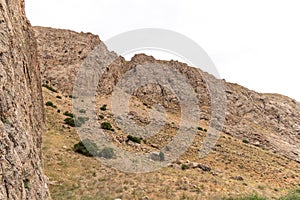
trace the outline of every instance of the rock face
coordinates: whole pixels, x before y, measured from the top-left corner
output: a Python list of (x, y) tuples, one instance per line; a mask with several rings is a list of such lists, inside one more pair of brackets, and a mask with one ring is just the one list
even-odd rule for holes
[(71, 94), (73, 89), (72, 86), (75, 79), (75, 75), (79, 66), (91, 51), (98, 45), (102, 43), (98, 36), (93, 35), (89, 33), (78, 33), (71, 31), (60, 30), (51, 28), (34, 27), (36, 38), (39, 45), (38, 46), (39, 58), (42, 76), (43, 83), (48, 82), (55, 87), (59, 88), (63, 92)]
[(37, 59), (37, 55), (36, 42), (34, 38), (34, 33), (24, 13), (24, 0), (7, 1), (1, 0), (0, 5), (0, 96), (0, 173), (1, 177), (0, 190), (0, 199), (50, 199), (49, 194), (42, 168), (41, 153), (41, 135), (43, 131), (44, 116), (39, 67)]
[[(226, 120), (223, 130), (224, 132), (261, 148), (275, 152), (297, 161), (300, 162), (300, 110), (299, 103), (292, 99), (281, 95), (265, 94), (261, 94), (235, 84), (227, 83), (223, 80), (218, 80), (212, 76), (200, 70), (179, 62), (173, 61), (159, 61), (150, 56), (140, 54), (132, 58), (131, 61), (125, 61), (123, 57), (118, 57), (114, 63), (109, 66), (103, 76), (103, 80), (99, 85), (99, 94), (110, 94), (113, 90), (114, 86), (125, 73), (139, 65), (149, 63), (161, 64), (166, 65), (184, 75), (188, 82), (194, 89), (199, 100), (200, 116), (202, 125), (207, 127), (209, 124), (211, 109), (211, 101), (206, 82), (209, 78), (209, 82), (223, 82), (226, 94)], [(91, 50), (98, 44), (102, 43), (97, 37), (90, 34), (76, 33), (65, 30), (60, 30), (38, 27), (35, 28), (38, 41), (39, 58), (43, 69), (43, 79), (59, 90), (71, 94), (75, 75), (77, 69)], [(167, 108), (176, 112), (180, 109), (177, 97), (169, 90), (160, 85), (147, 85), (136, 90), (134, 95), (149, 105), (156, 103), (160, 103)]]
[(299, 103), (292, 99), (282, 95), (274, 94), (261, 94), (250, 90), (236, 84), (226, 84), (227, 102), (227, 108), (225, 132), (231, 135), (241, 139), (254, 145), (288, 157), (299, 162), (300, 162), (300, 132), (299, 128), (300, 124), (300, 110)]

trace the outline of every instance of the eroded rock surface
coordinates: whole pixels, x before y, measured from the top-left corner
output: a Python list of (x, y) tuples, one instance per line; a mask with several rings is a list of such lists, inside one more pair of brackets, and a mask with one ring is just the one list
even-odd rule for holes
[(24, 11), (24, 0), (7, 1), (1, 0), (0, 3), (0, 157), (0, 173), (1, 177), (0, 188), (0, 199), (50, 199), (49, 194), (42, 168), (41, 153), (41, 135), (43, 131), (44, 115), (42, 94), (41, 90), (40, 73), (37, 57), (36, 40), (35, 42), (34, 34), (29, 22), (26, 18)]

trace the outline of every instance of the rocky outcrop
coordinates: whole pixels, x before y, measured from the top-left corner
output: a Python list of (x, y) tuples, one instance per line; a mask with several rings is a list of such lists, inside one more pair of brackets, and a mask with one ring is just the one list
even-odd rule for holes
[(282, 95), (274, 94), (261, 94), (250, 90), (236, 84), (231, 84), (226, 84), (227, 102), (226, 125), (224, 131), (231, 135), (241, 139), (246, 143), (250, 143), (254, 145), (288, 157), (300, 162), (300, 132), (299, 128), (300, 124), (300, 110), (299, 103), (292, 99)]
[(24, 0), (7, 1), (1, 0), (0, 3), (0, 139), (0, 173), (1, 177), (0, 190), (0, 199), (50, 199), (49, 194), (42, 168), (41, 153), (41, 135), (43, 131), (44, 116), (39, 67), (37, 59), (37, 53), (36, 44), (33, 31), (24, 13)]
[[(140, 54), (133, 57), (131, 61), (125, 61), (123, 57), (118, 57), (114, 63), (107, 67), (102, 80), (99, 84), (99, 94), (110, 94), (113, 90), (114, 86), (127, 71), (141, 64), (154, 63), (158, 65), (166, 65), (184, 75), (188, 82), (194, 89), (197, 94), (199, 101), (201, 124), (208, 127), (211, 117), (211, 101), (207, 81), (214, 82), (223, 82), (226, 94), (226, 121), (223, 128), (224, 132), (261, 148), (275, 152), (300, 162), (300, 127), (300, 112), (299, 103), (292, 99), (281, 95), (261, 94), (235, 84), (227, 83), (223, 80), (218, 80), (212, 76), (200, 70), (176, 61), (160, 61), (144, 54)], [(61, 91), (71, 94), (76, 70), (83, 62), (83, 60), (92, 50), (96, 45), (101, 43), (99, 39), (93, 40), (90, 38), (98, 38), (90, 34), (76, 33), (70, 31), (36, 27), (35, 29), (38, 40), (39, 58), (43, 68), (43, 79)], [(168, 109), (175, 111), (179, 110), (179, 103), (177, 97), (169, 90), (160, 85), (150, 84), (135, 90), (134, 95), (149, 105), (156, 103), (160, 103)], [(83, 52), (80, 57), (78, 52)]]
[(72, 94), (73, 86), (77, 70), (89, 53), (98, 45), (102, 43), (98, 36), (93, 35), (89, 33), (78, 33), (71, 31), (62, 30), (50, 28), (38, 27), (34, 27), (36, 37), (38, 44), (38, 56), (39, 58), (42, 76), (42, 81), (44, 84), (48, 83), (55, 87), (60, 89), (63, 93)]

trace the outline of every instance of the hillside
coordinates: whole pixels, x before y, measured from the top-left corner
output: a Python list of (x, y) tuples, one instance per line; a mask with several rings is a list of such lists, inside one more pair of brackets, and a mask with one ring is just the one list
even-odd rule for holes
[[(298, 187), (300, 179), (299, 163), (246, 143), (229, 135), (223, 133), (216, 146), (208, 157), (201, 160), (198, 156), (198, 150), (201, 146), (201, 142), (206, 132), (198, 130), (194, 143), (178, 162), (160, 170), (144, 174), (125, 173), (101, 164), (97, 159), (84, 156), (73, 151), (73, 145), (81, 141), (75, 129), (65, 124), (63, 119), (68, 118), (63, 113), (72, 111), (72, 98), (59, 93), (54, 93), (43, 87), (44, 100), (52, 102), (58, 108), (46, 107), (47, 131), (43, 138), (43, 147), (45, 167), (45, 171), (50, 180), (49, 185), (53, 199), (113, 199), (118, 198), (127, 199), (179, 199), (186, 197), (193, 199), (220, 199), (224, 197), (236, 197), (248, 194), (257, 194), (275, 199)], [(144, 141), (140, 144), (125, 141), (127, 135), (116, 128), (111, 115), (111, 109), (109, 106), (106, 111), (99, 111), (99, 115), (105, 116), (98, 123), (110, 122), (116, 131), (105, 131), (112, 139), (115, 144), (124, 149), (134, 152), (140, 152), (157, 151), (157, 141), (150, 140)], [(168, 124), (169, 127), (164, 130), (163, 135), (172, 133), (173, 124)], [(102, 104), (109, 103), (109, 95), (99, 100)], [(146, 108), (141, 102), (134, 101), (135, 105)], [(201, 167), (193, 167), (194, 163), (201, 163)], [(189, 166), (187, 170), (182, 170), (183, 165)], [(62, 99), (56, 97), (61, 95)]]
[[(238, 196), (248, 194), (257, 194), (275, 199), (298, 187), (300, 182), (299, 171), (300, 152), (299, 143), (300, 120), (299, 103), (294, 100), (284, 96), (272, 94), (261, 94), (238, 85), (219, 80), (200, 70), (175, 61), (161, 61), (143, 54), (137, 55), (129, 61), (107, 50), (104, 43), (96, 36), (87, 33), (77, 33), (72, 31), (38, 27), (34, 27), (38, 43), (38, 53), (42, 71), (43, 93), (45, 100), (55, 105), (46, 107), (47, 131), (45, 135), (43, 148), (46, 173), (50, 180), (50, 188), (53, 199), (67, 198), (78, 199), (183, 199), (187, 198), (196, 199), (219, 199), (223, 197)], [(105, 130), (104, 132), (116, 146), (131, 152), (142, 153), (157, 151), (173, 138), (180, 119), (178, 99), (167, 89), (160, 85), (149, 85), (136, 89), (130, 101), (130, 114), (133, 120), (142, 125), (149, 125), (149, 119), (148, 111), (156, 109), (154, 104), (160, 104), (165, 107), (168, 121), (160, 132), (155, 136), (142, 140), (140, 144), (126, 141), (128, 134), (117, 126), (114, 120), (110, 103), (113, 89), (115, 85), (125, 73), (141, 64), (154, 63), (158, 65), (166, 65), (183, 74), (194, 89), (199, 100), (200, 114), (199, 129), (191, 146), (181, 159), (160, 170), (144, 174), (127, 174), (101, 164), (98, 160), (78, 154), (73, 151), (73, 145), (79, 141), (79, 137), (74, 128), (65, 124), (65, 111), (72, 112), (72, 93), (76, 72), (84, 60), (98, 44), (102, 47), (103, 55), (116, 56), (116, 60), (108, 66), (98, 87), (97, 104), (97, 114), (99, 123), (109, 122), (115, 131)], [(204, 158), (200, 159), (198, 154), (209, 127), (211, 104), (204, 78), (225, 84), (226, 98), (226, 120), (223, 132), (211, 154)], [(107, 105), (107, 109), (100, 109), (103, 105)]]
[[(225, 86), (226, 96), (226, 120), (224, 128), (224, 132), (242, 140), (247, 140), (254, 145), (288, 157), (299, 162), (300, 160), (300, 110), (299, 103), (292, 99), (281, 95), (269, 94), (261, 94), (235, 84), (223, 82)], [(66, 94), (71, 95), (76, 73), (79, 67), (91, 51), (96, 45), (100, 45), (104, 46), (103, 54), (109, 52), (97, 36), (92, 36), (91, 34), (77, 33), (65, 30), (58, 30), (50, 28), (35, 27), (35, 30), (38, 42), (38, 49), (44, 83), (49, 82), (53, 87)], [(155, 60), (152, 56), (141, 55), (137, 55), (130, 61), (125, 61), (123, 57), (118, 57), (113, 64), (108, 67), (98, 88), (98, 94), (103, 95), (107, 95), (112, 93), (114, 86), (125, 73), (138, 65), (149, 63), (160, 65), (166, 65), (178, 71), (184, 75), (190, 84), (196, 91), (201, 112), (201, 123), (208, 126), (208, 122), (211, 117), (210, 100), (206, 83), (207, 79), (218, 80), (196, 68), (190, 67), (183, 63), (172, 61), (163, 61)], [(140, 88), (135, 92), (135, 96), (149, 104), (161, 103), (165, 107), (179, 111), (178, 102), (172, 100), (177, 98), (171, 93), (160, 87), (148, 85), (147, 87)], [(168, 102), (172, 102), (169, 106)]]

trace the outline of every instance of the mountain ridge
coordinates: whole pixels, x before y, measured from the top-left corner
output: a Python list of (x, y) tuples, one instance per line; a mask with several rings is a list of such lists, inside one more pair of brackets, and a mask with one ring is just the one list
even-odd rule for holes
[[(226, 120), (224, 128), (224, 132), (242, 140), (247, 140), (251, 144), (286, 156), (298, 162), (300, 161), (300, 150), (299, 146), (300, 142), (300, 114), (299, 103), (293, 99), (277, 94), (273, 95), (255, 92), (237, 84), (224, 82), (225, 80), (218, 80), (224, 83), (227, 101)], [(97, 40), (89, 40), (83, 39), (83, 36), (91, 37), (89, 32), (88, 34), (72, 32), (73, 37), (64, 37), (61, 33), (67, 35), (71, 33), (67, 30), (58, 30), (51, 28), (34, 27), (37, 36), (39, 57), (42, 67), (47, 74), (52, 74), (51, 78), (44, 75), (43, 82), (48, 82), (61, 91), (71, 95), (76, 72), (84, 60), (96, 45), (106, 45), (96, 36), (91, 36)], [(110, 94), (113, 90), (114, 86), (126, 72), (132, 69), (139, 64), (152, 63), (163, 64), (167, 65), (183, 74), (191, 85), (195, 89), (199, 99), (202, 119), (206, 119), (202, 122), (209, 127), (210, 111), (210, 100), (205, 81), (203, 76), (209, 77), (215, 81), (218, 81), (214, 77), (198, 69), (176, 61), (169, 61), (157, 60), (152, 56), (148, 56), (144, 54), (135, 55), (129, 62), (120, 56), (108, 67), (108, 71), (104, 73), (102, 81), (99, 85), (98, 94)], [(163, 105), (172, 109), (179, 108), (176, 101), (169, 105), (170, 102), (177, 97), (167, 91), (164, 95), (161, 92), (163, 88), (149, 86), (137, 90), (134, 95), (150, 104), (161, 102)], [(70, 46), (73, 52), (83, 52), (79, 57), (76, 53), (67, 58), (71, 61), (63, 61), (56, 64), (52, 64), (50, 69), (48, 64), (41, 58), (46, 57), (53, 51), (57, 52), (58, 60), (65, 58), (64, 52), (59, 52), (60, 44), (55, 44), (49, 43), (55, 38), (64, 43), (65, 47)], [(59, 74), (69, 77), (63, 86), (58, 83), (61, 81)], [(51, 34), (51, 40), (47, 39), (46, 34)], [(76, 44), (82, 44), (82, 47), (76, 46)], [(71, 66), (72, 70), (65, 70)]]

